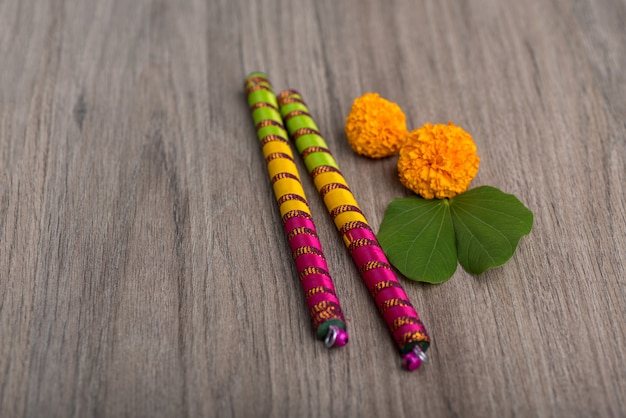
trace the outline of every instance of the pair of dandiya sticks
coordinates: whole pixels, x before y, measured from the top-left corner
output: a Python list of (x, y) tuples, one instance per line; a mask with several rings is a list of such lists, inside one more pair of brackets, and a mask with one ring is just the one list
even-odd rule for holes
[(267, 167), (286, 233), (316, 333), (328, 348), (343, 346), (348, 342), (345, 318), (339, 302), (292, 153), (288, 137), (292, 139), (331, 217), (342, 237), (364, 282), (403, 356), (404, 367), (412, 371), (427, 361), (426, 352), (430, 341), (423, 324), (396, 276), (330, 151), (300, 94), (293, 90), (287, 90), (276, 96), (266, 74), (254, 71), (245, 79), (245, 92)]

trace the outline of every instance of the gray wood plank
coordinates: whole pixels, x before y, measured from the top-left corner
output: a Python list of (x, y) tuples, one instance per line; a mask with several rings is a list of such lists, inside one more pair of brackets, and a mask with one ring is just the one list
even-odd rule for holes
[[(494, 416), (622, 416), (626, 414), (626, 265), (626, 30), (626, 2), (615, 0), (581, 1), (342, 1), (139, 1), (3, 0), (0, 9), (0, 416), (222, 416)], [(303, 94), (370, 223), (377, 228), (391, 198), (409, 195), (396, 178), (395, 158), (375, 162), (353, 154), (343, 135), (343, 124), (353, 98), (372, 90), (402, 105), (411, 128), (450, 120), (471, 132), (477, 144), (482, 166), (472, 186), (489, 184), (516, 195), (535, 212), (535, 227), (508, 264), (476, 278), (459, 269), (451, 280), (435, 287), (402, 280), (433, 338), (428, 366), (412, 374), (402, 370), (396, 349), (309, 179), (303, 181), (352, 335), (347, 347), (330, 351), (315, 339), (243, 93), (244, 76), (257, 69), (268, 73), (276, 89), (295, 88)]]

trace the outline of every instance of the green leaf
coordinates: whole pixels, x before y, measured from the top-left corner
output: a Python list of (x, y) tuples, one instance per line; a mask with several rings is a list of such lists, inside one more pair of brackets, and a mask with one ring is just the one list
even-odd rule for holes
[(490, 268), (497, 267), (505, 263), (512, 257), (522, 236), (529, 234), (533, 224), (533, 214), (516, 197), (489, 186), (482, 186), (448, 199), (425, 200), (417, 196), (392, 200), (387, 209), (378, 234), (378, 239), (390, 262), (404, 275), (409, 279), (432, 283), (440, 283), (450, 278), (455, 272), (457, 265), (457, 257), (464, 269), (473, 274), (479, 274)]
[(404, 275), (410, 279), (432, 283), (439, 283), (451, 278), (457, 267), (457, 257), (453, 227), (448, 200), (427, 200), (414, 196), (408, 198), (392, 200), (387, 209), (378, 234), (378, 239), (390, 262)]
[(497, 267), (507, 262), (513, 255), (522, 236), (529, 234), (533, 224), (533, 214), (516, 197), (489, 186), (482, 186), (456, 196), (450, 200), (451, 214), (455, 232), (458, 257), (460, 262), (464, 269), (473, 274), (479, 274), (490, 268)]

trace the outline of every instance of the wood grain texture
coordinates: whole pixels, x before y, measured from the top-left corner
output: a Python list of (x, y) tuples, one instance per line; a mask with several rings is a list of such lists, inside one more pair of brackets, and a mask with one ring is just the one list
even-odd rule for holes
[[(626, 415), (626, 32), (626, 2), (618, 0), (467, 0), (234, 1), (230, 0), (140, 1), (1, 0), (0, 13), (0, 417), (184, 417), (321, 416), (606, 417)], [(395, 160), (371, 161), (353, 154), (343, 136), (343, 121), (355, 97), (372, 90), (402, 105), (412, 129), (426, 122), (453, 121), (473, 134), (482, 162), (473, 186), (489, 184), (516, 195), (535, 212), (535, 227), (508, 264), (475, 278), (459, 269), (450, 281), (436, 287), (402, 281), (432, 335), (431, 364), (414, 374), (403, 371), (393, 343), (310, 181), (304, 183), (349, 325), (352, 340), (345, 348), (329, 351), (314, 337), (241, 87), (245, 76), (255, 70), (266, 71), (277, 89), (296, 88), (304, 96), (368, 219), (376, 229), (391, 198), (408, 195), (396, 179)]]

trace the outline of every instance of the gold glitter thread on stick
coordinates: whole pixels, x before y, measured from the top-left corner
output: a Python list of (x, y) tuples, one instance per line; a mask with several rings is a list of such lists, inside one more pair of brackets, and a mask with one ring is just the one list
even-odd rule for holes
[(327, 347), (346, 345), (348, 338), (344, 316), (340, 306), (315, 227), (298, 172), (271, 84), (264, 73), (252, 73), (247, 77), (244, 87), (253, 121), (266, 164), (271, 183), (291, 250), (293, 259), (296, 266), (314, 328), (319, 338), (324, 339)]
[(375, 236), (338, 166), (300, 94), (292, 90), (281, 92), (278, 97), (279, 109), (291, 138), (299, 152), (330, 215), (342, 236), (359, 272), (387, 325), (404, 358), (405, 367), (410, 370), (414, 370), (427, 361), (425, 354), (430, 342), (425, 328), (392, 269)]

